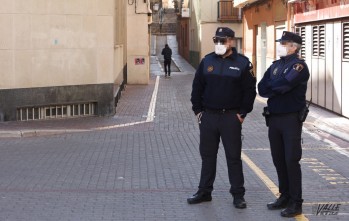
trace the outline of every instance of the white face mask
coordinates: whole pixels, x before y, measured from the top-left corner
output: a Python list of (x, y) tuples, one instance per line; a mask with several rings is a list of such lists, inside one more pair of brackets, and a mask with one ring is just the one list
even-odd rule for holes
[(222, 43), (218, 43), (216, 44), (215, 45), (215, 53), (218, 55), (224, 55), (226, 53), (227, 49), (227, 48), (226, 46), (221, 44)]
[(279, 44), (277, 46), (277, 56), (282, 57), (288, 56), (287, 55), (288, 53), (287, 46)]

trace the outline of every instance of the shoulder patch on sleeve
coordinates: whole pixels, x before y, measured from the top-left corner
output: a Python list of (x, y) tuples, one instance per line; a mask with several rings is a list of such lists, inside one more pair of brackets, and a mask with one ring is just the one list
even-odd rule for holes
[(303, 70), (304, 66), (302, 64), (298, 63), (297, 63), (293, 65), (293, 69), (297, 71), (297, 72), (301, 72)]

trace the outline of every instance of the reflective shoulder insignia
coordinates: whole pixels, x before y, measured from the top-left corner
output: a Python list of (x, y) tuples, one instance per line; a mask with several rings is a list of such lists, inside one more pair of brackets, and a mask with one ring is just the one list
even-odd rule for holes
[(209, 65), (211, 66), (208, 66), (207, 70), (208, 72), (212, 72), (214, 69), (213, 65)]
[(303, 70), (304, 66), (302, 64), (298, 63), (297, 63), (293, 65), (293, 69), (297, 71), (297, 72), (301, 72)]

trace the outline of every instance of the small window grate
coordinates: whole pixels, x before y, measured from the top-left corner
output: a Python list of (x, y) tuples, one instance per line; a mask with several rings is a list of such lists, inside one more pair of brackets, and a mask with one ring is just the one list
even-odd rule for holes
[(343, 59), (349, 59), (349, 23), (343, 23)]
[(325, 27), (326, 26), (322, 25), (320, 26), (319, 27), (319, 57), (324, 58), (325, 56)]
[(38, 120), (45, 119), (69, 118), (75, 117), (90, 116), (95, 115), (96, 111), (97, 103), (93, 102), (88, 103), (72, 104), (58, 105), (54, 105), (39, 107), (22, 107), (17, 109), (17, 120), (20, 121)]
[(297, 27), (296, 29), (296, 33), (301, 36), (302, 40), (302, 45), (299, 53), (303, 59), (304, 58), (306, 57), (306, 53), (305, 48), (306, 50), (305, 43), (306, 33), (306, 29), (303, 25), (303, 27)]
[(317, 57), (318, 55), (319, 57), (319, 52), (318, 54), (319, 48), (319, 39), (318, 26), (313, 26), (313, 31), (312, 35), (313, 34), (312, 55)]
[(324, 25), (320, 25), (318, 26), (313, 26), (313, 49), (312, 53), (314, 57), (323, 58), (325, 57), (325, 27)]

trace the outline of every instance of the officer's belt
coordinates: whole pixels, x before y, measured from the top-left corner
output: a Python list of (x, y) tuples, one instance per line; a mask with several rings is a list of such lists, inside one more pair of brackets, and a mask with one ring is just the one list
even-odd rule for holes
[(238, 111), (238, 109), (215, 109), (205, 108), (204, 112), (215, 114), (222, 114), (235, 112), (236, 114)]
[(298, 114), (300, 112), (291, 112), (287, 113), (270, 113), (270, 116), (286, 116)]

